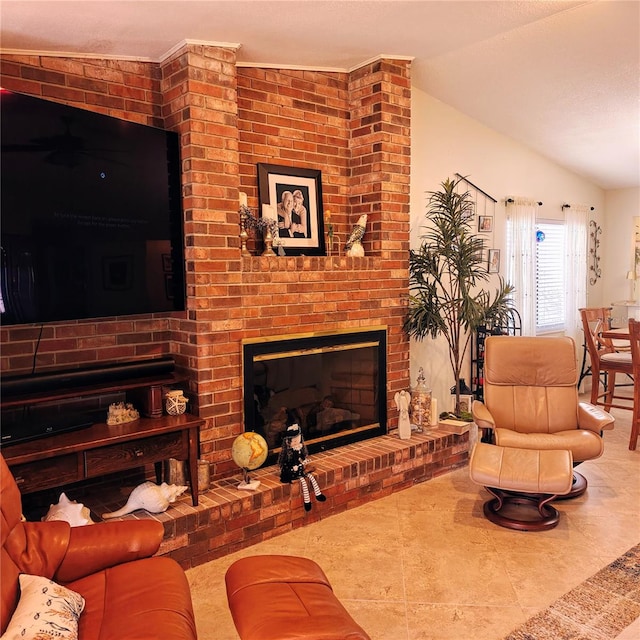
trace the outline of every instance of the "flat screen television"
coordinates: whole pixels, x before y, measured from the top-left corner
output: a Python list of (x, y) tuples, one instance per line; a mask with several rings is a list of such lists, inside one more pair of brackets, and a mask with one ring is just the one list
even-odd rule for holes
[(0, 90), (0, 200), (1, 316), (3, 325), (58, 321), (174, 311), (185, 309), (183, 234), (180, 177), (179, 140), (176, 133), (13, 92)]

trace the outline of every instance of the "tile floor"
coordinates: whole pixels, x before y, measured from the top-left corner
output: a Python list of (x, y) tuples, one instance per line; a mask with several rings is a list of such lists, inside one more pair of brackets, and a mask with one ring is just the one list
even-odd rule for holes
[[(333, 516), (228, 556), (188, 570), (200, 640), (238, 640), (227, 606), (223, 579), (227, 568), (236, 558), (269, 552), (306, 556), (320, 563), (345, 607), (374, 640), (500, 640), (534, 613), (538, 612), (640, 541), (640, 449), (628, 451), (630, 411), (612, 410), (617, 420), (614, 430), (605, 433), (605, 453), (600, 459), (583, 463), (579, 469), (590, 483), (586, 494), (577, 499), (555, 503), (562, 516), (558, 527), (546, 532), (517, 532), (496, 526), (485, 519), (481, 507), (490, 494), (469, 480), (467, 467), (338, 515)], [(640, 639), (640, 618), (619, 636), (619, 640)]]

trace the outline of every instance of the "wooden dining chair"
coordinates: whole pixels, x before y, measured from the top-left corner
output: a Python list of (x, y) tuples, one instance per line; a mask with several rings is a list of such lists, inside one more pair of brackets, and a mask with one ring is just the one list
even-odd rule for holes
[[(606, 411), (615, 408), (633, 410), (632, 399), (615, 393), (616, 376), (619, 372), (633, 378), (633, 368), (631, 352), (618, 352), (611, 340), (601, 337), (601, 332), (610, 328), (611, 309), (606, 307), (597, 308), (583, 308), (579, 310), (582, 318), (584, 335), (591, 364), (592, 381), (591, 398), (591, 404), (604, 406)], [(605, 374), (604, 390), (600, 393), (601, 374)], [(619, 403), (613, 402), (620, 399)]]
[(633, 367), (634, 382), (633, 413), (629, 446), (629, 450), (635, 450), (640, 432), (640, 322), (632, 318), (629, 322), (630, 343)]

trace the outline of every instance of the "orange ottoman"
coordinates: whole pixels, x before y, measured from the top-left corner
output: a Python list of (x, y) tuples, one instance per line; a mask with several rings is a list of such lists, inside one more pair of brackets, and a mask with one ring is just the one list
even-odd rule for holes
[(309, 558), (275, 555), (263, 555), (239, 559), (230, 566), (225, 577), (228, 602), (235, 625), (241, 640), (370, 640), (369, 636), (353, 619), (336, 597), (328, 580), (321, 568)]

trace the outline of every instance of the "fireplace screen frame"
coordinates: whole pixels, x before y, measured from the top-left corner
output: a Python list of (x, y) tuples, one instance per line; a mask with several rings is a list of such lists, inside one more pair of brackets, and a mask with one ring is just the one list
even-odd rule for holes
[[(327, 352), (370, 347), (377, 349), (374, 353), (376, 384), (374, 390), (377, 415), (378, 420), (343, 432), (335, 433), (326, 438), (305, 439), (310, 454), (334, 448), (387, 433), (387, 326), (380, 327), (354, 328), (340, 331), (267, 337), (246, 339), (242, 341), (243, 389), (243, 423), (245, 432), (254, 431), (265, 435), (261, 427), (256, 428), (257, 416), (256, 400), (254, 393), (255, 376), (254, 363), (288, 356), (292, 354), (308, 355)], [(281, 449), (277, 444), (269, 442), (269, 455), (265, 464), (274, 464)]]

